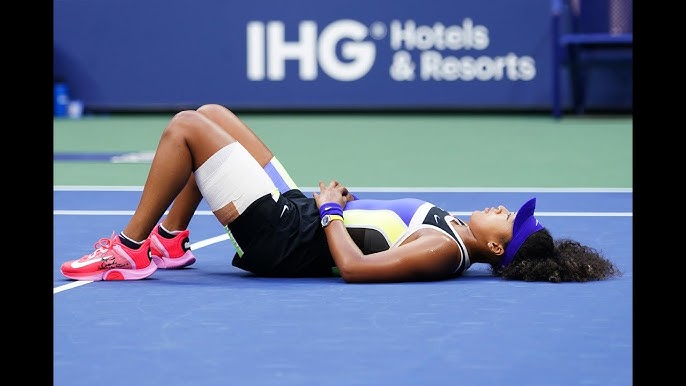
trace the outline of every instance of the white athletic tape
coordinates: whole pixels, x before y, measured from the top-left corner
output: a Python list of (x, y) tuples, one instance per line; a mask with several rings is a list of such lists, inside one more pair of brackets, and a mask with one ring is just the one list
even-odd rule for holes
[(257, 199), (276, 190), (275, 186), (265, 171), (243, 146), (237, 141), (224, 147), (214, 154), (194, 172), (196, 181), (203, 196), (213, 211), (220, 209), (233, 202), (239, 214), (244, 212), (247, 207)]

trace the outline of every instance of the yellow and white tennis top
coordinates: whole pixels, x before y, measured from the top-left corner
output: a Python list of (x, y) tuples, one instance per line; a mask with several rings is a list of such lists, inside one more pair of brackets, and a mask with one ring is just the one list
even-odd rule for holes
[(359, 199), (347, 203), (343, 211), (344, 223), (351, 236), (361, 250), (366, 254), (374, 253), (396, 247), (419, 229), (428, 228), (435, 229), (451, 237), (457, 243), (462, 255), (461, 263), (454, 272), (460, 274), (470, 267), (469, 254), (464, 242), (449, 223), (453, 219), (462, 225), (466, 225), (463, 221), (431, 203), (422, 200), (411, 198), (391, 200)]

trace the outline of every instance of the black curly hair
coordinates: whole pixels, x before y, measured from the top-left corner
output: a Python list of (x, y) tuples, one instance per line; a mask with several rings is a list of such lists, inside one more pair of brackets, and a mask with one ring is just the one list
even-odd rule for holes
[(516, 253), (511, 263), (504, 268), (499, 264), (491, 264), (491, 270), (494, 275), (510, 280), (519, 280), (531, 282), (540, 281), (557, 283), (562, 282), (582, 282), (602, 280), (622, 274), (617, 267), (597, 250), (570, 239), (554, 240), (548, 229), (544, 228), (529, 236)]

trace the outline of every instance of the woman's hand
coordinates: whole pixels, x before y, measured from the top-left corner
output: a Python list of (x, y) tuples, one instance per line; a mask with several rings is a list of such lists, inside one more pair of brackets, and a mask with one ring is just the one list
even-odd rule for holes
[(314, 193), (314, 197), (318, 208), (324, 203), (333, 202), (337, 202), (343, 209), (347, 202), (355, 199), (345, 186), (341, 185), (339, 182), (335, 180), (326, 185), (321, 180), (319, 183), (320, 193)]

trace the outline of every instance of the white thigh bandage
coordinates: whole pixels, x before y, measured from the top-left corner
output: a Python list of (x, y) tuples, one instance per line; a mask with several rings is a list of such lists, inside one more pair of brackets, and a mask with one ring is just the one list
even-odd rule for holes
[(214, 154), (194, 172), (196, 182), (204, 198), (213, 211), (220, 209), (232, 202), (240, 214), (244, 212), (247, 207), (257, 199), (269, 193), (276, 199), (278, 198), (277, 188), (261, 166), (240, 143), (234, 142), (224, 147)]

